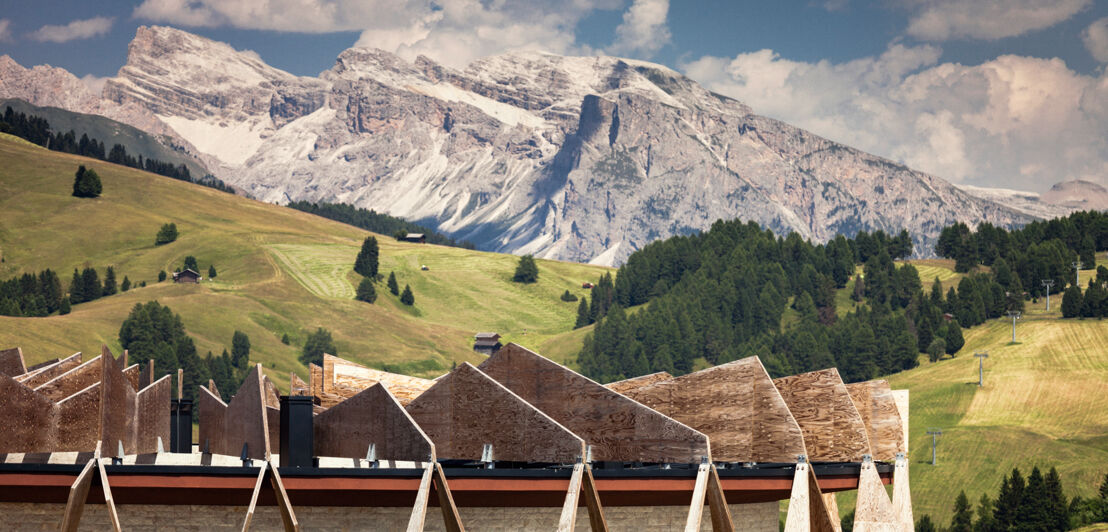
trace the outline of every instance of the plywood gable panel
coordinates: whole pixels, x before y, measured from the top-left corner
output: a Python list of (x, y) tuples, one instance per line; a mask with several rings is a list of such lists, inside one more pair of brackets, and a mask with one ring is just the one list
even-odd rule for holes
[(16, 380), (33, 389), (80, 365), (81, 363), (82, 354), (79, 352), (66, 358), (58, 360), (53, 363), (38, 368), (16, 378)]
[(584, 455), (584, 441), (469, 363), (463, 363), (450, 373), (437, 380), (433, 386), (411, 402), (407, 407), (408, 412), (435, 445), (439, 458), (479, 460), (484, 443), (492, 444), (495, 460), (569, 463), (579, 461)]
[(610, 383), (605, 386), (609, 389), (621, 394), (625, 394), (629, 391), (663, 381), (672, 379), (674, 377), (667, 372), (663, 371)]
[(859, 462), (865, 454), (872, 454), (865, 425), (836, 368), (777, 378), (774, 382), (803, 432), (810, 461)]
[(757, 357), (743, 359), (629, 391), (628, 396), (705, 434), (710, 438), (713, 459), (719, 461), (742, 462), (793, 462), (798, 455), (806, 454), (804, 438), (798, 424)]
[(901, 418), (891, 388), (886, 380), (873, 380), (866, 382), (847, 384), (847, 389), (866, 427), (874, 459), (891, 462), (895, 460), (897, 453), (905, 452), (903, 439)]
[(573, 432), (591, 446), (593, 460), (700, 463), (701, 458), (710, 456), (707, 437), (683, 424), (516, 344), (508, 343), (485, 361), (477, 368)]
[(95, 383), (100, 381), (102, 368), (100, 355), (81, 364), (36, 387), (35, 391), (54, 401), (59, 401), (80, 391)]
[(0, 350), (0, 374), (6, 375), (12, 377), (16, 377), (22, 375), (27, 372), (21, 348), (16, 347), (10, 349)]
[(398, 460), (427, 461), (432, 459), (435, 451), (431, 441), (402, 406), (382, 384), (378, 383), (316, 416), (314, 420), (314, 437), (315, 455), (322, 456), (356, 458), (365, 458), (370, 444), (375, 444), (377, 458), (381, 460)]
[(383, 384), (402, 404), (406, 404), (432, 386), (433, 381), (374, 369), (325, 353), (322, 371), (323, 378), (322, 393), (327, 394), (334, 394), (344, 399), (352, 396), (377, 383)]

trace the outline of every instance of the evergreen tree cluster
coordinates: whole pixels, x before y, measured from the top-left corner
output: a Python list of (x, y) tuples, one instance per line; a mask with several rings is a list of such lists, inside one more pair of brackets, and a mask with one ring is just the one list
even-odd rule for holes
[(1019, 229), (1009, 231), (984, 222), (973, 231), (962, 222), (943, 229), (935, 248), (937, 255), (956, 260), (956, 271), (967, 272), (978, 265), (993, 266), (998, 260), (1003, 259), (1031, 297), (1040, 297), (1046, 294), (1041, 279), (1056, 279), (1053, 290), (1060, 292), (1076, 282), (1071, 262), (1080, 261), (1088, 268), (1095, 264), (1095, 252), (1108, 250), (1108, 213), (1092, 211), (1074, 212), (1067, 217), (1030, 223)]
[(79, 272), (75, 268), (68, 290), (70, 304), (76, 304), (95, 300), (101, 297), (115, 294), (118, 290), (114, 267), (108, 266), (105, 271), (104, 279), (101, 281), (98, 273), (94, 268), (86, 267)]
[(378, 243), (375, 237), (369, 236), (364, 239), (363, 243), (354, 263), (353, 270), (364, 277), (371, 279), (375, 279), (378, 275), (379, 261), (379, 248)]
[[(163, 245), (175, 241), (178, 236), (178, 230), (175, 223), (166, 223), (161, 226), (156, 236), (155, 245)], [(159, 279), (160, 281), (165, 279)]]
[(311, 364), (322, 365), (323, 358), (323, 354), (338, 355), (337, 349), (334, 343), (332, 335), (329, 330), (320, 327), (314, 332), (309, 334), (302, 349), (299, 359), (303, 364), (307, 365)]
[(1062, 313), (1064, 318), (1101, 318), (1108, 317), (1108, 267), (1098, 266), (1096, 276), (1088, 281), (1088, 285), (1084, 292), (1076, 285), (1072, 285), (1065, 290), (1062, 303)]
[(314, 203), (306, 201), (289, 202), (288, 207), (347, 224), (380, 234), (392, 235), (399, 233), (424, 233), (428, 243), (471, 249), (475, 249), (474, 245), (467, 241), (458, 241), (435, 232), (427, 228), (393, 216), (343, 203), (338, 204), (322, 202)]
[(537, 282), (539, 274), (537, 265), (532, 255), (525, 255), (520, 258), (512, 279), (515, 282), (524, 283), (528, 284)]
[(72, 196), (86, 198), (96, 198), (102, 193), (102, 184), (100, 178), (93, 169), (86, 169), (85, 165), (80, 165), (75, 174), (75, 178), (73, 186)]
[(129, 352), (130, 362), (144, 364), (151, 359), (155, 363), (155, 379), (165, 375), (176, 376), (178, 367), (183, 369), (184, 380), (183, 387), (184, 398), (195, 400), (199, 385), (207, 386), (209, 380), (213, 380), (225, 400), (236, 392), (249, 369), (249, 340), (244, 333), (236, 330), (232, 342), (232, 356), (225, 348), (221, 356), (213, 356), (210, 351), (203, 359), (198, 355), (194, 342), (186, 333), (181, 317), (156, 301), (136, 304), (122, 324), (119, 334), (120, 344)]
[[(604, 382), (657, 371), (681, 373), (758, 354), (773, 377), (836, 366), (847, 381), (868, 380), (880, 374), (915, 367), (920, 350), (911, 323), (923, 296), (917, 271), (909, 266), (897, 268), (893, 260), (912, 254), (911, 240), (906, 232), (891, 238), (883, 232), (861, 233), (853, 240), (840, 236), (825, 245), (813, 245), (794, 233), (782, 239), (752, 223), (717, 221), (708, 232), (653, 242), (631, 256), (613, 279), (609, 273), (602, 276), (579, 306), (577, 326), (597, 323), (578, 358), (584, 373)], [(835, 290), (846, 286), (858, 263), (865, 263), (865, 294), (872, 308), (860, 307), (837, 320), (835, 309)], [(790, 305), (800, 319), (782, 331), (782, 318)], [(624, 308), (650, 303), (640, 311), (630, 316)]]
[[(949, 532), (1063, 531), (1083, 527), (1092, 523), (1108, 521), (1108, 474), (1101, 486), (1098, 497), (1086, 501), (1077, 496), (1070, 500), (1064, 495), (1061, 480), (1054, 467), (1044, 476), (1036, 466), (1025, 480), (1018, 468), (1012, 470), (1011, 474), (1005, 476), (995, 499), (983, 494), (975, 510), (963, 490), (956, 499)], [(924, 515), (917, 524), (916, 531), (925, 520), (930, 530), (936, 530), (929, 517)]]
[(56, 311), (61, 311), (68, 301), (63, 290), (59, 276), (50, 269), (42, 270), (38, 275), (29, 273), (0, 282), (0, 315), (11, 316), (37, 317), (46, 316)]
[(143, 170), (174, 179), (191, 182), (233, 194), (235, 190), (210, 174), (198, 180), (192, 178), (188, 169), (184, 164), (175, 165), (171, 163), (154, 159), (144, 159), (140, 154), (137, 158), (129, 154), (123, 144), (114, 144), (110, 150), (106, 150), (104, 142), (93, 139), (84, 134), (78, 139), (73, 130), (64, 133), (52, 131), (48, 122), (45, 118), (14, 111), (8, 105), (0, 122), (0, 132), (11, 134), (54, 151), (75, 154)]

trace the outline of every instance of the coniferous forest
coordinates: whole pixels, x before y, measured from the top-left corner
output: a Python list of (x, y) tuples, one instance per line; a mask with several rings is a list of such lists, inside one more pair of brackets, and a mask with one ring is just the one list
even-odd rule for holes
[(428, 243), (471, 249), (475, 249), (475, 245), (467, 241), (460, 241), (447, 237), (432, 230), (397, 217), (343, 203), (336, 204), (323, 202), (294, 201), (287, 204), (288, 207), (381, 234), (393, 235), (399, 233), (424, 233)]

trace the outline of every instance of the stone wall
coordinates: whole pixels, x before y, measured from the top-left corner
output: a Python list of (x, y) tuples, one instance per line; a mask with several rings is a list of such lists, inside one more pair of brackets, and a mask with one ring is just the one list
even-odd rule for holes
[[(202, 532), (230, 532), (240, 530), (246, 509), (240, 506), (196, 506), (118, 505), (119, 518), (124, 531), (147, 531), (176, 530)], [(402, 531), (406, 529), (411, 509), (403, 508), (317, 507), (294, 507), (302, 530), (333, 532), (363, 530)], [(471, 532), (552, 531), (557, 528), (560, 508), (459, 508), (463, 523)], [(661, 506), (657, 507), (608, 507), (603, 510), (612, 532), (667, 532), (683, 529), (687, 514), (687, 507)], [(0, 503), (0, 512), (5, 530), (24, 531), (58, 530), (64, 510), (63, 504)], [(778, 528), (778, 502), (730, 506), (737, 532), (776, 532)], [(84, 509), (80, 531), (96, 531), (111, 529), (106, 506), (91, 504)], [(260, 507), (255, 514), (251, 529), (262, 531), (283, 529), (277, 507)], [(429, 507), (425, 531), (444, 531), (440, 509)], [(578, 513), (576, 531), (583, 532), (589, 531), (588, 511), (582, 507)], [(711, 531), (709, 509), (705, 507), (701, 530)]]

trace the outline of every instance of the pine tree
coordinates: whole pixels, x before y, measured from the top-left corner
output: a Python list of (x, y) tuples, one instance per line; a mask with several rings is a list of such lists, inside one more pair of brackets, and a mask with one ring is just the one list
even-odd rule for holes
[(64, 294), (59, 277), (50, 268), (40, 272), (38, 285), (41, 293), (45, 301), (47, 312), (50, 313), (59, 309), (61, 302), (64, 298)]
[(175, 241), (178, 236), (178, 231), (175, 223), (167, 223), (162, 226), (157, 234), (155, 242), (156, 245), (163, 245)]
[(117, 291), (114, 268), (112, 266), (108, 266), (105, 273), (105, 277), (102, 290), (102, 295), (107, 296), (115, 294)]
[(290, 345), (290, 339), (287, 333), (284, 333), (281, 339), (281, 342), (285, 345)]
[(210, 265), (209, 267), (208, 274), (209, 279), (213, 279), (216, 278), (217, 274), (216, 267), (215, 269), (214, 265)]
[(977, 519), (974, 524), (974, 532), (993, 532), (996, 528), (996, 522), (994, 516), (994, 507), (993, 503), (987, 494), (982, 494), (977, 510)]
[(999, 530), (1009, 530), (1020, 522), (1019, 512), (1023, 499), (1025, 484), (1018, 468), (1014, 468), (1010, 476), (1005, 476), (994, 505), (994, 519)]
[(22, 316), (22, 312), (17, 301), (9, 297), (0, 299), (0, 315), (7, 316), (18, 317)]
[(75, 174), (72, 196), (83, 198), (96, 198), (102, 193), (102, 185), (100, 179), (93, 169), (86, 169), (84, 165), (80, 165)]
[(947, 324), (945, 340), (946, 340), (946, 344), (945, 349), (946, 353), (955, 356), (958, 351), (963, 347), (965, 343), (961, 328), (957, 321), (958, 320), (953, 320)]
[(387, 283), (388, 289), (391, 294), (395, 295), (399, 295), (399, 289), (395, 274), (390, 271)]
[[(68, 298), (63, 298), (59, 306), (59, 315), (68, 315), (71, 311), (71, 306), (70, 302)], [(0, 311), (0, 315), (4, 312)]]
[(356, 258), (353, 269), (363, 277), (376, 278), (378, 271), (379, 250), (377, 241), (373, 235), (365, 238), (360, 251)]
[(377, 297), (374, 284), (369, 278), (363, 277), (357, 288), (355, 299), (361, 301), (369, 303), (374, 303)]
[(302, 352), (300, 356), (300, 361), (306, 365), (312, 363), (322, 366), (323, 354), (338, 355), (330, 331), (320, 327), (314, 332), (310, 334), (305, 342)]
[(240, 331), (236, 330), (233, 335), (232, 342), (231, 358), (233, 366), (240, 369), (246, 369), (249, 363), (249, 356), (251, 345), (249, 338), (246, 334)]
[(85, 301), (84, 296), (85, 296), (84, 279), (75, 267), (69, 288), (70, 300), (72, 304), (80, 303)]
[(512, 279), (514, 282), (529, 283), (533, 283), (538, 280), (539, 272), (536, 264), (532, 255), (523, 255), (520, 259)]
[(103, 292), (103, 288), (98, 275), (95, 269), (90, 267), (82, 270), (82, 285), (84, 292), (82, 296), (82, 301), (90, 301), (100, 298)]
[(158, 274), (158, 282), (162, 282), (166, 280), (167, 276), (166, 272), (164, 270), (160, 270)]
[(1046, 499), (1038, 503), (1045, 506), (1046, 516), (1045, 528), (1052, 530), (1065, 530), (1069, 527), (1070, 515), (1068, 502), (1063, 490), (1060, 477), (1055, 467), (1051, 467), (1045, 479), (1045, 485)]
[(128, 292), (131, 287), (131, 283), (128, 277), (126, 276), (125, 276), (122, 283), (121, 282), (120, 290), (123, 292)]
[(972, 519), (973, 515), (972, 508), (966, 495), (963, 489), (956, 499), (955, 504), (954, 511), (949, 532), (973, 532)]
[(185, 257), (184, 262), (183, 270), (191, 269), (191, 270), (199, 272), (199, 268), (197, 259), (193, 256), (190, 255)]
[(915, 532), (936, 532), (936, 528), (929, 514), (925, 514), (918, 519), (915, 525)]
[(578, 307), (577, 316), (574, 328), (577, 329), (589, 325), (590, 322), (589, 317), (589, 307), (587, 297), (582, 297)]
[(1084, 305), (1083, 296), (1080, 288), (1074, 285), (1071, 285), (1064, 291), (1062, 305), (1062, 312), (1063, 318), (1072, 318), (1080, 316), (1082, 309)]
[(570, 302), (577, 301), (577, 296), (573, 294), (567, 289), (560, 297), (561, 300), (565, 302)]
[(414, 297), (409, 285), (405, 285), (405, 287), (400, 297), (400, 301), (404, 304), (410, 306), (414, 305)]

